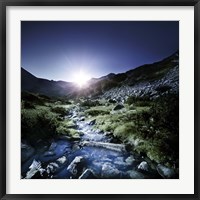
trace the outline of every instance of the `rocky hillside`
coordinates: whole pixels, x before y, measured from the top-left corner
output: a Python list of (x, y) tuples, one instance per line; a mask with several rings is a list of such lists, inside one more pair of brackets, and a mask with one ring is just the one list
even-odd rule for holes
[(179, 53), (177, 52), (169, 57), (161, 61), (152, 64), (144, 65), (132, 70), (119, 74), (110, 74), (99, 79), (95, 79), (91, 80), (88, 88), (82, 91), (82, 95), (91, 95), (91, 97), (95, 97), (100, 98), (98, 97), (109, 99), (114, 99), (118, 101), (124, 101), (129, 97), (127, 96), (146, 97), (155, 98), (164, 93), (173, 92), (177, 93), (179, 89)]
[(178, 65), (171, 69), (160, 79), (152, 81), (144, 81), (137, 83), (136, 84), (132, 86), (125, 84), (119, 87), (116, 87), (107, 91), (104, 94), (100, 95), (104, 98), (109, 99), (115, 99), (118, 101), (122, 101), (126, 100), (128, 96), (145, 97), (155, 98), (162, 94), (170, 92), (168, 91), (177, 93), (179, 88), (178, 84), (179, 82), (179, 69)]
[(171, 92), (178, 92), (179, 88), (179, 53), (177, 52), (163, 60), (155, 63), (144, 65), (134, 69), (128, 71), (124, 73), (117, 74), (111, 73), (106, 76), (99, 78), (94, 78), (89, 81), (87, 87), (79, 89), (72, 83), (61, 81), (51, 81), (44, 79), (38, 78), (34, 76), (22, 68), (22, 91), (26, 91), (36, 93), (44, 94), (48, 96), (67, 96), (72, 98), (82, 96), (94, 98), (99, 98), (114, 99), (118, 101), (122, 101), (126, 100), (130, 96), (143, 97), (147, 96), (151, 98), (155, 98), (161, 94)]

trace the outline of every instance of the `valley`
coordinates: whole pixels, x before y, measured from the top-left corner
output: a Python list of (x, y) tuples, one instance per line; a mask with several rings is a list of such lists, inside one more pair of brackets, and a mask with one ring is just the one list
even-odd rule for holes
[(89, 80), (87, 86), (83, 88), (78, 88), (72, 83), (61, 81), (51, 81), (37, 78), (22, 68), (21, 121), (21, 178), (29, 179), (34, 178), (39, 179), (43, 178), (64, 179), (144, 179), (179, 178), (179, 81), (178, 52), (176, 53), (159, 62), (139, 67), (121, 74), (109, 74), (106, 76)]

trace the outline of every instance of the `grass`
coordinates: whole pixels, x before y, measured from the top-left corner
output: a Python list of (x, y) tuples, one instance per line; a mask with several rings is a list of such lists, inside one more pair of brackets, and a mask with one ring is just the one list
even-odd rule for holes
[(75, 130), (76, 126), (74, 122), (67, 118), (66, 120), (64, 117), (69, 114), (70, 110), (75, 106), (71, 103), (67, 103), (65, 106), (62, 101), (59, 100), (60, 104), (58, 105), (58, 99), (51, 99), (41, 95), (34, 94), (22, 92), (21, 116), (21, 134), (22, 138), (27, 140), (34, 144), (40, 139), (44, 140), (49, 139), (57, 135), (67, 135), (70, 137), (78, 137), (78, 132)]
[[(83, 116), (86, 120), (90, 121), (96, 119), (94, 128), (99, 129), (105, 132), (110, 132), (123, 143), (131, 147), (130, 150), (147, 156), (152, 160), (158, 163), (162, 163), (170, 167), (174, 166), (178, 167), (178, 161), (179, 157), (178, 153), (179, 147), (179, 113), (178, 96), (174, 94), (170, 94), (151, 101), (146, 98), (140, 98), (130, 97), (124, 105), (124, 108), (119, 110), (114, 111), (113, 108), (118, 104), (102, 99), (93, 101), (89, 100), (81, 100), (83, 105), (79, 104), (79, 117)], [(79, 133), (76, 129), (76, 124), (70, 119), (65, 117), (78, 105), (73, 103), (65, 105), (66, 104), (58, 104), (58, 101), (50, 99), (44, 100), (44, 97), (36, 95), (28, 95), (26, 94), (24, 99), (22, 99), (21, 124), (22, 130), (22, 138), (25, 138), (31, 141), (43, 140), (51, 138), (57, 135), (66, 135), (72, 138), (79, 138)]]
[(170, 95), (163, 96), (158, 99), (153, 101), (149, 101), (146, 99), (134, 99), (129, 100), (129, 103), (125, 104), (125, 108), (114, 112), (112, 110), (115, 104), (110, 104), (104, 107), (100, 106), (93, 107), (85, 110), (85, 114), (88, 120), (96, 119), (96, 124), (95, 122), (94, 128), (113, 133), (113, 136), (121, 140), (121, 142), (128, 145), (132, 147), (132, 151), (148, 156), (152, 160), (158, 163), (162, 163), (170, 167), (174, 166), (178, 167), (178, 143), (179, 139), (178, 132), (178, 112), (178, 96), (174, 94), (168, 94)]

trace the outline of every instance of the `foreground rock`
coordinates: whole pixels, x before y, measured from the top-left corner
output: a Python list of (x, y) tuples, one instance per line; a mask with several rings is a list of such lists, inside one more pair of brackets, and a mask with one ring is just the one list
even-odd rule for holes
[(158, 164), (157, 166), (157, 170), (158, 172), (163, 178), (168, 179), (176, 178), (176, 174), (174, 170), (165, 166), (161, 164)]
[(144, 171), (149, 171), (150, 167), (149, 169), (149, 166), (146, 161), (142, 161), (139, 165), (138, 168), (139, 170)]
[(93, 170), (89, 169), (86, 169), (81, 175), (79, 178), (80, 179), (93, 179), (97, 177), (95, 176)]
[(104, 178), (119, 178), (121, 173), (117, 168), (110, 163), (104, 163), (102, 167), (101, 177)]
[(127, 173), (131, 179), (144, 179), (145, 178), (143, 174), (139, 172), (132, 170), (128, 171)]
[(27, 144), (21, 143), (21, 161), (24, 162), (27, 160), (34, 154), (35, 150), (34, 148)]
[(90, 141), (83, 141), (81, 144), (81, 146), (90, 146), (97, 147), (101, 147), (115, 151), (124, 152), (126, 152), (125, 145), (121, 144), (107, 143), (100, 142)]
[(76, 176), (81, 174), (83, 170), (84, 164), (84, 158), (82, 156), (78, 156), (74, 158), (74, 159), (67, 168), (67, 169), (72, 175)]
[(39, 161), (37, 161), (34, 159), (30, 167), (28, 168), (30, 169), (27, 173), (25, 179), (31, 179), (38, 171), (42, 177), (43, 175), (43, 174), (45, 170), (45, 168), (44, 170), (41, 166), (41, 162)]

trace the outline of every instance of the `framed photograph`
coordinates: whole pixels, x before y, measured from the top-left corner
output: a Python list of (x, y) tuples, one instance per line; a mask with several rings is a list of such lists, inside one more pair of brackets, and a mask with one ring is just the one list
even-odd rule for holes
[(14, 199), (18, 198), (33, 199), (87, 199), (91, 198), (106, 199), (114, 198), (145, 199), (159, 198), (164, 199), (199, 199), (199, 156), (198, 117), (199, 109), (198, 104), (199, 94), (198, 90), (199, 40), (199, 1), (184, 0), (176, 1), (143, 1), (139, 0), (121, 1), (84, 1), (75, 0), (51, 1), (13, 1), (5, 0), (0, 2), (1, 10), (1, 42), (0, 46), (2, 59), (0, 70), (1, 79), (1, 116), (0, 125), (1, 129), (0, 142), (1, 154), (0, 158), (1, 194), (1, 199)]

